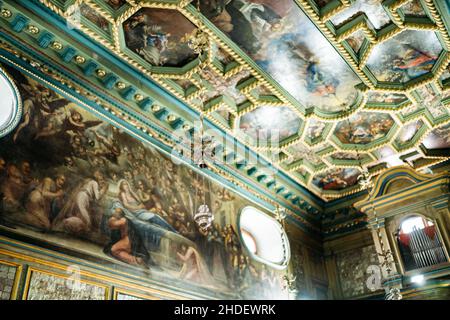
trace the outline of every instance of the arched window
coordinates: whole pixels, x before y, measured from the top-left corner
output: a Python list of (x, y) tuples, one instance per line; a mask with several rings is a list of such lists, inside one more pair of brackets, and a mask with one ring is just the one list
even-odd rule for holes
[(282, 226), (276, 220), (257, 209), (253, 207), (245, 207), (241, 212), (239, 219), (239, 227), (241, 239), (249, 254), (256, 260), (277, 269), (286, 269), (290, 258), (290, 250), (288, 238)]
[(415, 215), (409, 217), (402, 222), (398, 231), (397, 239), (405, 270), (408, 271), (428, 267), (446, 262), (447, 260), (444, 248), (439, 237), (437, 228), (432, 221), (421, 216)]
[(18, 90), (17, 89), (13, 82), (5, 72), (0, 68), (0, 132), (0, 138), (6, 135), (14, 129), (17, 125), (20, 119), (21, 115), (21, 102)]

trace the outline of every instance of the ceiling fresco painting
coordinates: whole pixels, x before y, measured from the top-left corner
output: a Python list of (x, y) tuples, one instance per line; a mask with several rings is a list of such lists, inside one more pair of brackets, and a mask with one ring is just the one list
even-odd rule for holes
[(408, 2), (402, 6), (400, 8), (403, 13), (408, 16), (419, 17), (427, 17), (427, 14), (421, 4), (419, 0), (414, 0), (409, 2)]
[(345, 109), (356, 102), (358, 93), (355, 87), (360, 81), (354, 73), (298, 7), (290, 0), (274, 1), (228, 1), (228, 5), (220, 5), (220, 2), (213, 1), (203, 7), (203, 11), (208, 18), (237, 44), (263, 69), (267, 72), (288, 92), (297, 99), (307, 108), (315, 108), (328, 112), (337, 112)]
[(418, 31), (406, 30), (397, 36), (375, 48), (366, 64), (379, 81), (392, 82), (406, 82), (413, 79), (430, 72), (437, 59), (442, 50), (442, 46), (433, 31)]
[(175, 10), (149, 9), (142, 9), (124, 23), (124, 30), (127, 47), (138, 54), (152, 65), (159, 66), (182, 66), (195, 59), (197, 55), (189, 47), (187, 43), (187, 37), (196, 29), (195, 25), (185, 18), (182, 14)]
[(406, 125), (401, 128), (397, 137), (395, 141), (399, 144), (404, 144), (412, 140), (414, 137), (418, 132), (424, 125), (423, 121), (421, 120), (416, 120)]
[[(47, 0), (39, 1), (66, 19), (78, 8), (82, 16), (81, 31), (165, 89), (195, 112), (202, 113), (213, 125), (271, 162), (273, 153), (280, 156), (272, 165), (291, 179), (327, 202), (362, 190), (356, 179), (362, 168), (368, 168), (373, 176), (394, 165), (417, 165), (417, 159), (425, 159), (428, 166), (442, 161), (448, 154), (439, 150), (449, 149), (450, 97), (450, 44), (448, 7), (439, 0), (359, 0), (351, 1), (329, 0), (210, 0), (198, 1), (172, 0), (61, 0), (56, 4)], [(174, 107), (162, 105), (140, 85), (118, 78), (108, 89), (119, 97), (126, 97), (126, 102), (143, 116), (163, 122), (173, 129), (192, 128), (195, 120)], [(81, 50), (68, 62), (86, 71), (90, 60), (99, 65), (92, 76), (96, 82), (107, 83), (112, 71)], [(189, 40), (197, 31), (207, 34), (209, 50), (201, 57), (189, 47)], [(252, 177), (269, 190), (274, 186), (264, 178), (264, 168), (256, 166), (254, 170), (242, 169), (243, 174), (252, 171)], [(69, 44), (55, 37), (54, 41), (64, 45), (50, 45), (45, 50), (57, 52), (60, 57)], [(14, 1), (4, 0), (2, 4), (14, 13)], [(0, 19), (11, 24), (15, 16), (11, 14)], [(39, 39), (42, 27), (34, 34), (27, 32)], [(142, 111), (142, 103), (151, 100), (150, 104)], [(236, 155), (236, 161), (245, 155)]]
[(288, 153), (291, 155), (292, 159), (285, 162), (287, 164), (291, 164), (300, 161), (306, 165), (307, 167), (311, 168), (310, 171), (314, 171), (314, 169), (319, 167), (324, 164), (318, 151), (317, 148), (313, 148), (306, 145), (302, 143), (298, 143), (293, 145), (287, 149)]
[(82, 3), (79, 8), (80, 8), (80, 14), (85, 18), (95, 25), (101, 30), (107, 33), (111, 32), (110, 31), (110, 24), (107, 19), (106, 19), (100, 14), (96, 11), (87, 5), (83, 3)]
[(325, 190), (330, 190), (334, 191), (337, 190), (341, 190), (357, 185), (357, 179), (360, 173), (357, 169), (349, 168), (339, 168), (337, 169), (333, 169), (324, 173), (316, 175), (313, 180), (313, 184), (320, 189)]
[(368, 92), (370, 93), (367, 94), (368, 100), (368, 104), (397, 104), (405, 101), (409, 99), (403, 94), (393, 93)]
[(305, 130), (305, 138), (304, 136), (305, 141), (309, 144), (315, 144), (315, 142), (322, 141), (326, 138), (325, 134), (327, 127), (330, 127), (330, 125), (322, 121), (312, 118), (311, 118), (308, 123), (307, 127)]
[(232, 103), (239, 105), (247, 101), (249, 99), (244, 94), (240, 92), (237, 86), (239, 82), (249, 77), (250, 73), (246, 70), (243, 70), (232, 76), (226, 79), (222, 79), (216, 74), (218, 73), (211, 68), (207, 67), (202, 70), (199, 73), (203, 80), (203, 85), (205, 86), (204, 101), (205, 103), (212, 99), (218, 97), (225, 96), (231, 98)]
[(336, 153), (331, 156), (333, 159), (344, 160), (359, 160), (361, 157), (358, 155), (353, 153), (343, 152), (340, 152)]
[(434, 130), (425, 138), (423, 142), (424, 146), (428, 149), (446, 149), (450, 148), (450, 124), (447, 124)]
[(366, 145), (374, 142), (386, 136), (395, 123), (391, 116), (389, 114), (381, 113), (370, 113), (367, 112), (363, 113), (359, 113), (351, 117), (347, 120), (344, 120), (338, 123), (334, 134), (341, 143), (346, 144), (355, 144)]
[(105, 0), (105, 3), (109, 5), (113, 10), (118, 10), (124, 6), (127, 2), (124, 0)]

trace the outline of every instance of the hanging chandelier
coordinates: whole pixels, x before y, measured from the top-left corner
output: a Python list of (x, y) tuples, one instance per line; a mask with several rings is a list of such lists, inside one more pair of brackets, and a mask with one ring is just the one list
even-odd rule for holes
[(201, 231), (206, 232), (211, 228), (214, 219), (214, 215), (212, 213), (210, 209), (207, 204), (203, 204), (199, 206), (199, 207), (196, 214), (194, 216), (194, 220)]
[[(206, 170), (208, 166), (206, 159), (208, 155), (214, 155), (214, 143), (213, 138), (205, 134), (204, 125), (204, 118), (203, 114), (204, 110), (204, 98), (202, 93), (199, 96), (201, 106), (200, 115), (200, 125), (199, 134), (194, 134), (192, 149), (193, 149), (193, 162), (202, 170)], [(203, 232), (208, 232), (212, 226), (214, 220), (214, 216), (210, 208), (206, 203), (206, 194), (205, 179), (202, 174), (201, 177), (203, 184), (202, 188), (203, 202), (198, 208), (194, 216), (194, 220), (198, 228)], [(209, 49), (209, 38), (207, 34), (200, 29), (196, 29), (188, 36), (187, 43), (190, 49), (197, 54), (201, 70), (204, 70), (204, 63), (202, 63), (202, 57)], [(200, 13), (200, 1), (197, 1), (197, 9)]]

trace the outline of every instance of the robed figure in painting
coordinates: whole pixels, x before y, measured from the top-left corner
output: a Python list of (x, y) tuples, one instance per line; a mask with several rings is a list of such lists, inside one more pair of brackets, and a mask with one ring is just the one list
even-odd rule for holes
[(161, 217), (154, 213), (147, 210), (145, 206), (140, 200), (138, 195), (132, 190), (130, 185), (127, 180), (121, 180), (119, 183), (119, 199), (123, 206), (138, 219), (149, 223), (159, 227), (159, 228), (176, 233), (178, 232), (175, 229)]
[(149, 264), (153, 264), (147, 249), (137, 229), (132, 222), (127, 219), (123, 208), (119, 203), (115, 203), (111, 209), (112, 213), (111, 217), (108, 220), (107, 224), (110, 230), (111, 240), (109, 244), (105, 247), (104, 252), (111, 255), (119, 260), (132, 265), (139, 265), (148, 266)]
[(95, 206), (97, 203), (103, 196), (107, 190), (108, 186), (102, 173), (97, 170), (94, 174), (94, 179), (86, 179), (77, 189), (73, 191), (72, 196), (63, 208), (53, 223), (53, 230), (58, 231), (65, 231), (74, 234), (81, 234), (89, 232), (91, 230), (93, 222), (99, 222), (99, 214), (95, 211)]

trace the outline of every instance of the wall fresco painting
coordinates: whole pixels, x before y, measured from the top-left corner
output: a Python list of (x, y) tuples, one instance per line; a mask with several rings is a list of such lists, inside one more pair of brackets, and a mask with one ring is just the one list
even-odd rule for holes
[(348, 120), (344, 120), (338, 123), (335, 130), (335, 135), (342, 144), (368, 144), (386, 136), (394, 124), (395, 122), (389, 114), (379, 113), (362, 112), (351, 116)]
[(239, 126), (239, 130), (253, 139), (263, 142), (267, 141), (268, 142), (272, 141), (274, 142), (281, 141), (298, 133), (302, 123), (302, 120), (288, 107), (276, 107), (265, 106), (257, 108), (253, 111), (246, 114), (240, 118)]
[(345, 22), (359, 13), (365, 13), (369, 20), (372, 25), (377, 29), (379, 29), (390, 22), (390, 19), (384, 8), (381, 5), (384, 0), (356, 0), (349, 8), (334, 16), (330, 19), (336, 26), (341, 24)]
[(379, 81), (394, 82), (405, 82), (430, 72), (438, 57), (442, 49), (441, 45), (435, 33), (431, 31), (424, 31), (406, 30), (393, 38), (375, 47), (368, 60), (367, 65), (371, 71)]
[[(251, 203), (214, 182), (206, 180), (188, 167), (174, 164), (171, 159), (151, 147), (131, 138), (128, 134), (96, 118), (88, 112), (12, 69), (7, 68), (19, 87), (23, 98), (24, 112), (22, 121), (15, 131), (0, 140), (0, 194), (4, 194), (0, 201), (0, 217), (22, 232), (52, 243), (75, 249), (114, 265), (130, 266), (151, 272), (151, 278), (175, 281), (182, 287), (201, 286), (208, 289), (230, 294), (238, 292), (244, 297), (274, 298), (283, 296), (278, 272), (250, 260), (240, 242), (236, 224), (238, 211)], [(203, 232), (192, 218), (202, 203), (207, 203), (215, 214), (214, 228)], [(57, 297), (50, 292), (36, 292), (36, 297)], [(43, 279), (57, 286), (58, 282), (45, 276), (34, 279), (39, 282)], [(40, 288), (37, 282), (34, 288)]]
[(220, 29), (227, 34), (237, 44), (260, 66), (306, 107), (314, 107), (325, 112), (337, 112), (354, 103), (358, 95), (355, 85), (360, 82), (357, 77), (344, 61), (308, 18), (304, 14), (292, 0), (233, 0), (228, 2), (218, 1), (208, 1), (202, 2), (202, 12)]
[(439, 128), (434, 129), (422, 142), (424, 146), (428, 149), (445, 149), (450, 148), (450, 123)]
[(168, 10), (149, 8), (143, 8), (124, 23), (125, 42), (129, 49), (138, 54), (152, 65), (159, 66), (182, 67), (197, 57), (195, 53), (188, 47), (187, 40), (187, 36), (193, 32), (196, 28), (189, 20), (176, 10)]
[(335, 168), (337, 169), (332, 169), (320, 174), (314, 176), (313, 181), (312, 181), (315, 186), (325, 191), (330, 191), (343, 190), (350, 187), (354, 186), (358, 183), (357, 178), (360, 174), (359, 170), (352, 168)]

